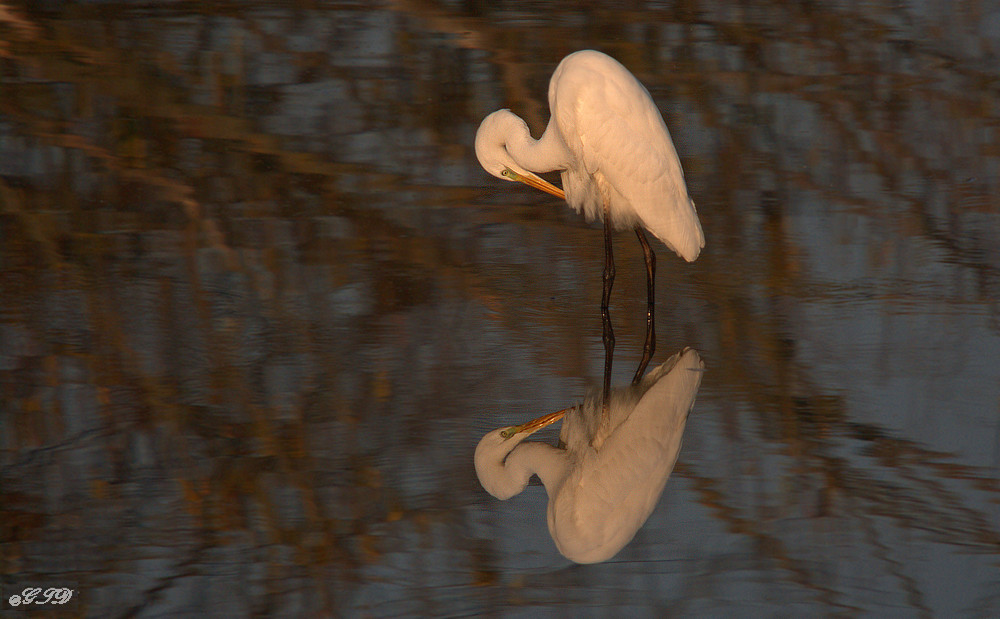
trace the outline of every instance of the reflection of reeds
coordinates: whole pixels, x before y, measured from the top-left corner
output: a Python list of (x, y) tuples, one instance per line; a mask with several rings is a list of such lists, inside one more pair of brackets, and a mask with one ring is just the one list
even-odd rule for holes
[[(812, 436), (811, 430), (780, 438), (780, 442), (805, 443), (794, 450), (797, 455), (788, 479), (796, 479), (797, 492), (817, 498), (812, 518), (835, 518), (856, 528), (868, 541), (873, 555), (911, 591), (911, 604), (929, 613), (906, 565), (896, 560), (871, 523), (878, 518), (896, 521), (898, 530), (918, 532), (935, 542), (987, 553), (1000, 553), (1000, 533), (988, 514), (967, 503), (971, 487), (985, 493), (983, 502), (986, 506), (1000, 494), (1000, 484), (990, 471), (950, 463), (946, 454), (932, 452), (909, 441), (892, 438), (876, 428), (827, 418), (822, 423), (822, 441)], [(843, 592), (831, 587), (824, 573), (830, 568), (818, 556), (798, 556), (772, 525), (761, 526), (760, 514), (743, 511), (741, 497), (727, 497), (725, 481), (696, 471), (691, 465), (678, 465), (676, 474), (691, 479), (701, 502), (733, 531), (757, 540), (760, 551), (788, 571), (800, 585), (814, 589), (828, 605), (847, 603)], [(877, 463), (870, 468), (862, 468), (850, 460), (830, 453), (860, 443), (865, 454)], [(766, 505), (756, 506), (765, 514)]]
[[(464, 519), (476, 480), (456, 467), (469, 445), (447, 442), (472, 392), (493, 379), (471, 332), (498, 324), (532, 365), (560, 376), (587, 377), (591, 346), (599, 337), (599, 235), (554, 203), (509, 207), (537, 199), (522, 192), (496, 199), (484, 174), (441, 186), (404, 165), (415, 160), (424, 172), (472, 159), (468, 145), (455, 145), (493, 106), (517, 105), (537, 133), (545, 123), (545, 80), (562, 54), (593, 40), (558, 6), (541, 20), (502, 24), (428, 3), (399, 2), (396, 10), (453, 39), (399, 27), (397, 45), (413, 52), (381, 72), (331, 65), (323, 52), (303, 52), (265, 17), (217, 6), (185, 19), (231, 18), (240, 32), (227, 52), (203, 48), (205, 63), (178, 59), (157, 44), (177, 25), (155, 16), (124, 13), (105, 26), (106, 13), (77, 5), (41, 29), (0, 3), (6, 72), (0, 109), (25, 159), (21, 168), (8, 160), (0, 187), (0, 317), (27, 342), (1, 373), (3, 470), (0, 474), (0, 568), (6, 573), (52, 569), (34, 550), (82, 522), (112, 552), (81, 553), (71, 570), (98, 581), (134, 571), (134, 557), (117, 540), (123, 529), (152, 558), (167, 558), (172, 566), (126, 603), (135, 610), (205, 571), (228, 546), (265, 573), (240, 576), (264, 589), (252, 611), (269, 615), (294, 586), (315, 592), (328, 613), (350, 605), (355, 583), (397, 579), (430, 615), (448, 594), (411, 546), (448, 553), (450, 583), (481, 585), (484, 607), (545, 597), (501, 569), (496, 541), (475, 538)], [(876, 563), (899, 580), (913, 610), (931, 612), (913, 572), (899, 560), (879, 521), (952, 547), (996, 555), (999, 533), (986, 507), (998, 494), (996, 475), (898, 437), (881, 427), (852, 423), (844, 404), (797, 359), (794, 303), (845, 293), (809, 274), (810, 249), (790, 228), (792, 201), (803, 197), (870, 217), (891, 241), (926, 239), (982, 284), (971, 304), (994, 303), (998, 267), (987, 238), (964, 234), (974, 216), (995, 215), (997, 149), (990, 141), (934, 149), (952, 136), (996, 133), (996, 72), (947, 52), (947, 42), (907, 40), (870, 17), (785, 5), (763, 9), (758, 20), (714, 17), (689, 4), (675, 12), (594, 11), (585, 27), (637, 72), (666, 110), (710, 239), (706, 252), (692, 268), (661, 259), (661, 342), (709, 344), (712, 387), (755, 412), (751, 427), (731, 418), (723, 431), (731, 447), (759, 442), (788, 456), (780, 473), (801, 491), (789, 506), (743, 493), (729, 482), (754, 475), (739, 461), (727, 472), (685, 453), (677, 470), (718, 520), (746, 539), (790, 581), (840, 611), (858, 610), (841, 588), (823, 579), (830, 567), (765, 516), (808, 510), (811, 523), (833, 519), (859, 531)], [(348, 132), (405, 135), (377, 166), (346, 159), (335, 135), (324, 153), (263, 129), (257, 112), (286, 105), (281, 88), (247, 85), (253, 47), (284, 57), (293, 71), (342, 79), (361, 115), (347, 124)], [(642, 330), (641, 278), (623, 269), (616, 296), (620, 346)], [(499, 77), (495, 102), (469, 74), (469, 57), (451, 48), (488, 50)], [(488, 233), (525, 252), (501, 261), (487, 251)], [(427, 489), (416, 491), (404, 462), (419, 461)], [(860, 169), (872, 175), (873, 193), (850, 188)], [(521, 42), (542, 39), (543, 58), (516, 51)], [(862, 450), (869, 466), (839, 454), (844, 446)], [(621, 263), (640, 265), (637, 251), (623, 243)], [(796, 114), (817, 125), (798, 130), (785, 124)], [(144, 46), (110, 34), (133, 30)]]

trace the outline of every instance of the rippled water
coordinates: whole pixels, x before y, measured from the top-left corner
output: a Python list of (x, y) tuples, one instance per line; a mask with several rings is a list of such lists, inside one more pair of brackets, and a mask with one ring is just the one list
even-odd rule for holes
[[(0, 2), (0, 560), (4, 601), (28, 584), (70, 586), (77, 592), (69, 611), (88, 616), (386, 616), (421, 615), (776, 616), (997, 616), (1000, 611), (1000, 10), (986, 2), (943, 2), (749, 6), (697, 2), (577, 8), (577, 3), (492, 7), (477, 3), (270, 3), (48, 2)], [(677, 465), (656, 510), (632, 542), (607, 563), (576, 566), (558, 554), (545, 525), (545, 491), (538, 485), (503, 503), (482, 491), (472, 466), (472, 450), (486, 431), (572, 405), (601, 384), (601, 232), (552, 198), (499, 182), (481, 170), (471, 147), (480, 118), (501, 106), (523, 115), (537, 136), (547, 123), (546, 82), (562, 56), (585, 47), (615, 55), (646, 84), (669, 125), (708, 239), (699, 261), (687, 265), (659, 245), (656, 364), (689, 345), (707, 365)], [(619, 233), (612, 313), (618, 341), (612, 383), (627, 384), (640, 356), (645, 324), (645, 280), (635, 236)]]

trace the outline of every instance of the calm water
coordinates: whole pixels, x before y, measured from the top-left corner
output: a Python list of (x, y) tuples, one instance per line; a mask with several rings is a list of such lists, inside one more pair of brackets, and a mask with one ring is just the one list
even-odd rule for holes
[[(0, 2), (0, 562), (4, 599), (30, 583), (73, 587), (77, 594), (67, 613), (95, 617), (513, 615), (589, 616), (999, 616), (1000, 601), (1000, 8), (994, 3), (944, 1), (820, 4), (629, 3), (616, 9), (395, 1), (373, 8), (361, 3), (46, 2)], [(581, 47), (611, 52), (646, 84), (670, 126), (708, 241), (697, 263), (686, 264), (659, 245), (656, 364), (689, 345), (707, 365), (676, 468), (655, 511), (630, 545), (606, 563), (578, 567), (558, 554), (545, 526), (546, 493), (539, 485), (504, 503), (483, 492), (472, 467), (473, 448), (486, 431), (572, 405), (601, 384), (601, 232), (550, 197), (496, 181), (479, 168), (471, 143), (483, 115), (510, 106), (539, 134), (547, 121), (546, 82), (562, 56)], [(626, 384), (639, 361), (645, 324), (645, 280), (635, 236), (619, 233), (612, 313), (618, 341), (612, 383)]]

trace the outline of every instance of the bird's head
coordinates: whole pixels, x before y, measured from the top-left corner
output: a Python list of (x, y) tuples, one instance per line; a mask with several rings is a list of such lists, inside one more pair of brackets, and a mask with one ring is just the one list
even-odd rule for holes
[(475, 147), (477, 157), (484, 169), (492, 175), (503, 180), (520, 182), (565, 200), (564, 192), (516, 163), (507, 148), (507, 143), (515, 138), (523, 141), (530, 140), (530, 132), (524, 121), (507, 109), (501, 109), (488, 115), (482, 122), (476, 134)]
[(510, 426), (497, 429), (486, 434), (477, 445), (474, 458), (476, 472), (481, 484), (485, 490), (498, 499), (505, 500), (521, 492), (526, 485), (530, 474), (526, 476), (514, 474), (505, 468), (506, 461), (509, 454), (528, 437), (539, 430), (561, 419), (569, 409), (567, 409), (548, 414), (518, 426)]

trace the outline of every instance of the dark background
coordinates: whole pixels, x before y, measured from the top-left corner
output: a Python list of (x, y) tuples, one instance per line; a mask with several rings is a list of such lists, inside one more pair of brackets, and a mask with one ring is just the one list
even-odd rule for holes
[[(548, 3), (407, 2), (67, 2), (0, 2), (0, 566), (4, 583), (65, 583), (80, 592), (72, 612), (92, 616), (452, 616), (536, 613), (557, 616), (998, 616), (1000, 605), (1000, 7), (990, 2)], [(480, 489), (471, 453), (484, 432), (571, 405), (601, 383), (601, 232), (556, 200), (483, 173), (471, 148), (477, 124), (489, 111), (506, 106), (525, 118), (537, 137), (547, 122), (547, 81), (561, 57), (583, 47), (611, 53), (646, 84), (669, 125), (708, 239), (699, 261), (688, 265), (658, 244), (657, 364), (686, 345), (699, 349), (707, 368), (679, 461), (656, 511), (632, 543), (608, 563), (577, 567), (559, 556), (546, 530), (542, 487), (501, 503)], [(645, 325), (645, 279), (634, 235), (619, 234), (612, 313), (618, 338), (613, 383), (626, 383), (638, 362)]]

